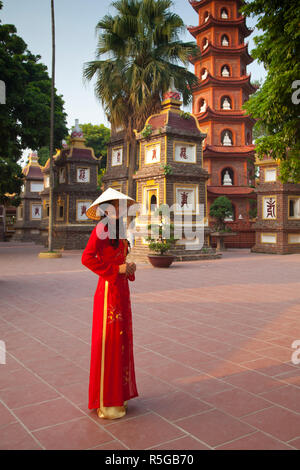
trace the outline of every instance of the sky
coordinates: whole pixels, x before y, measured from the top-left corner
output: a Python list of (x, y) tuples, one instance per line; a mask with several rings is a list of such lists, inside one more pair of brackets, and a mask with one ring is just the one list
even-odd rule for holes
[[(67, 117), (67, 125), (69, 129), (73, 126), (77, 117), (81, 123), (103, 124), (110, 127), (100, 103), (96, 98), (94, 94), (93, 82), (85, 83), (83, 79), (83, 69), (84, 63), (95, 59), (95, 52), (97, 44), (97, 37), (95, 31), (96, 24), (106, 13), (114, 14), (114, 9), (111, 5), (112, 0), (55, 0), (56, 40), (56, 86), (58, 93), (63, 95)], [(51, 75), (51, 23), (50, 0), (3, 0), (3, 8), (0, 12), (0, 18), (3, 23), (14, 24), (17, 29), (17, 34), (23, 38), (32, 54), (41, 55), (41, 60), (48, 68)], [(198, 25), (198, 16), (187, 0), (173, 0), (174, 10), (183, 20), (186, 25)], [(262, 65), (255, 61), (247, 67), (253, 80), (259, 80), (264, 78), (266, 73)], [(253, 38), (258, 32), (256, 28), (253, 34), (248, 38), (250, 54), (254, 45)], [(193, 38), (188, 31), (181, 36), (183, 41), (191, 41)], [(247, 26), (255, 29), (255, 19), (247, 19)]]

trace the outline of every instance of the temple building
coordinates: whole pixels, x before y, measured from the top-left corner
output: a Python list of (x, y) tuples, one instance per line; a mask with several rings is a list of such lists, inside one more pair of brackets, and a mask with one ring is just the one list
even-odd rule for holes
[(256, 242), (251, 213), (251, 208), (256, 197), (254, 190), (255, 179), (254, 152), (254, 146), (252, 142), (252, 129), (255, 121), (248, 116), (242, 108), (243, 104), (256, 89), (250, 82), (250, 77), (247, 73), (247, 65), (253, 61), (248, 52), (248, 46), (243, 40), (252, 33), (246, 25), (245, 18), (238, 12), (242, 2), (238, 0), (204, 0), (198, 1), (188, 0), (199, 16), (199, 25), (188, 29), (201, 49), (201, 57), (196, 57), (191, 60), (195, 67), (195, 73), (199, 80), (199, 84), (193, 91), (193, 114), (196, 115), (201, 129), (207, 136), (204, 145), (203, 156), (204, 166), (210, 175), (207, 186), (208, 196), (208, 208), (215, 199), (220, 196), (226, 196), (232, 201), (234, 215), (226, 221), (237, 235), (226, 239), (226, 245), (232, 247), (251, 247)]
[[(99, 160), (95, 157), (93, 149), (85, 147), (85, 140), (77, 119), (76, 124), (71, 135), (70, 146), (65, 146), (57, 152), (53, 159), (54, 186), (53, 193), (53, 205), (54, 209), (53, 218), (53, 248), (60, 249), (81, 249), (85, 247), (91, 232), (95, 225), (86, 215), (86, 211), (89, 206), (99, 195), (100, 191), (97, 180), (98, 174)], [(42, 170), (44, 181), (44, 189), (41, 194), (43, 210), (41, 224), (42, 238), (42, 242), (46, 247), (48, 244), (49, 204), (49, 174), (50, 162), (49, 158)]]
[(119, 128), (116, 129), (112, 128), (111, 134), (111, 138), (108, 145), (107, 154), (107, 162), (105, 174), (102, 179), (105, 189), (110, 187), (128, 195), (128, 176), (129, 154), (129, 144), (126, 145), (124, 137), (124, 130)]
[(255, 252), (285, 254), (292, 253), (300, 253), (300, 184), (286, 183), (282, 183), (279, 178), (280, 172), (279, 162), (267, 157), (263, 160), (257, 160), (256, 163), (259, 168), (259, 179), (256, 188), (258, 208), (257, 221), (254, 227), (256, 231), (256, 241), (255, 246), (251, 250)]
[(12, 240), (25, 241), (40, 241), (40, 228), (42, 217), (42, 203), (40, 193), (44, 187), (44, 179), (42, 171), (42, 167), (38, 162), (38, 157), (37, 152), (32, 152), (29, 157), (29, 163), (23, 168), (22, 172), (24, 176), (24, 182), (20, 192), (21, 202), (17, 208), (16, 215), (16, 222), (14, 226), (15, 231), (12, 237)]
[[(180, 237), (172, 251), (177, 260), (199, 259), (206, 257), (219, 257), (209, 245), (210, 230), (208, 226), (207, 212), (206, 185), (208, 174), (202, 163), (202, 142), (206, 136), (201, 131), (196, 117), (191, 114), (183, 112), (180, 108), (182, 104), (181, 97), (173, 83), (164, 97), (161, 110), (158, 114), (149, 116), (142, 131), (136, 134), (136, 139), (139, 151), (138, 167), (133, 177), (136, 185), (136, 200), (142, 206), (135, 223), (137, 234), (132, 252), (132, 256), (145, 259), (149, 250), (146, 236), (147, 228), (157, 207), (165, 204), (171, 208), (170, 221), (174, 223), (174, 218), (181, 221), (184, 210), (190, 215), (189, 228), (197, 236)], [(107, 170), (105, 177), (105, 189), (109, 186), (126, 193), (127, 189), (128, 162), (129, 158), (128, 149), (124, 143), (122, 132), (113, 132), (108, 151)]]

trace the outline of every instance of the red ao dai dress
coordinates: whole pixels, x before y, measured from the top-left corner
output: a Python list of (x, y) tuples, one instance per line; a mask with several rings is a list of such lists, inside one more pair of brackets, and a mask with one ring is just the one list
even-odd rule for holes
[(133, 351), (132, 317), (129, 286), (128, 280), (135, 281), (135, 275), (119, 274), (119, 265), (124, 264), (128, 253), (128, 241), (120, 238), (118, 248), (112, 247), (107, 236), (104, 240), (102, 235), (108, 235), (108, 229), (100, 221), (92, 232), (82, 255), (82, 264), (98, 275), (99, 279), (94, 297), (89, 388), (89, 409), (97, 408), (99, 417), (113, 419), (126, 415), (127, 400), (138, 396), (136, 384)]

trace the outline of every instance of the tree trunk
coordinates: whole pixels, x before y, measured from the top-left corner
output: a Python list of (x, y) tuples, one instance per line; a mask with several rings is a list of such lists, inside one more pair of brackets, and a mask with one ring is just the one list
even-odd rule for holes
[(49, 180), (49, 220), (48, 243), (48, 251), (52, 251), (53, 220), (53, 190), (54, 186), (53, 169), (53, 163), (54, 141), (54, 100), (55, 78), (55, 23), (54, 4), (54, 0), (51, 0), (51, 13), (52, 35), (52, 72), (51, 95), (51, 100), (50, 123), (50, 157)]

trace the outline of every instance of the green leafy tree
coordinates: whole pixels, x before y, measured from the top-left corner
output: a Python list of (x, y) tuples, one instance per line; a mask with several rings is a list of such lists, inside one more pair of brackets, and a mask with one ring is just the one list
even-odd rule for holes
[(123, 126), (125, 130), (125, 139), (130, 145), (129, 176), (129, 194), (134, 196), (132, 176), (136, 166), (136, 147), (134, 130), (141, 131), (149, 114), (159, 111), (163, 94), (168, 90), (172, 78), (174, 78), (176, 88), (182, 93), (184, 104), (188, 104), (192, 97), (191, 89), (198, 81), (197, 77), (187, 70), (190, 56), (200, 53), (198, 47), (192, 42), (183, 43), (180, 39), (180, 34), (185, 28), (182, 19), (170, 10), (172, 0), (119, 0), (111, 2), (116, 11), (116, 16), (107, 15), (98, 22), (96, 29), (99, 34), (98, 44), (95, 61), (85, 64), (84, 75), (88, 81), (96, 76), (95, 92), (102, 104), (113, 127)]
[[(51, 82), (45, 65), (39, 62), (40, 56), (33, 55), (28, 49), (26, 43), (16, 33), (15, 25), (4, 24), (0, 23), (0, 79), (6, 83), (6, 105), (0, 105), (0, 203), (7, 203), (8, 199), (4, 193), (14, 193), (19, 194), (22, 181), (21, 167), (18, 163), (22, 155), (23, 150), (30, 148), (34, 150), (49, 145), (50, 137), (50, 116)], [(63, 108), (64, 104), (62, 97), (56, 93), (55, 98), (55, 145), (60, 146), (61, 141), (67, 133), (66, 122), (66, 115)], [(3, 6), (0, 1), (0, 11)]]
[(215, 226), (215, 230), (220, 232), (225, 231), (226, 228), (225, 219), (232, 216), (233, 212), (233, 209), (231, 201), (225, 196), (221, 196), (217, 198), (216, 198), (210, 207), (210, 211), (209, 215), (215, 219), (216, 221)]
[[(100, 163), (100, 168), (106, 168), (107, 152), (107, 146), (109, 142), (110, 138), (110, 129), (106, 127), (102, 124), (98, 125), (94, 125), (90, 123), (85, 124), (80, 124), (80, 128), (82, 129), (85, 140), (86, 138), (85, 145), (89, 147), (93, 148), (96, 158), (102, 157)], [(70, 141), (70, 136), (67, 137), (67, 143), (71, 142)]]
[(41, 147), (38, 151), (38, 160), (40, 165), (44, 166), (49, 158), (50, 156), (50, 154), (49, 147), (44, 146), (46, 147)]
[(262, 30), (263, 34), (254, 38), (256, 46), (251, 53), (254, 58), (263, 63), (268, 73), (265, 82), (244, 106), (248, 113), (258, 120), (255, 129), (256, 137), (256, 151), (259, 158), (270, 155), (281, 162), (281, 178), (283, 182), (300, 182), (300, 122), (299, 118), (300, 110), (299, 92), (295, 88), (300, 88), (300, 31), (299, 27), (300, 21), (300, 4), (298, 0), (253, 0), (242, 7), (242, 12), (248, 16), (257, 16), (257, 28)]

